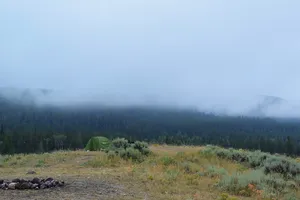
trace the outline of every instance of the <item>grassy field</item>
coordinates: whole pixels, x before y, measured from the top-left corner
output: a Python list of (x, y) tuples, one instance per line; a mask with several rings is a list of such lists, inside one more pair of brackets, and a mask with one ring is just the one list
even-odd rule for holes
[[(233, 174), (237, 172), (243, 173), (247, 173), (251, 170), (244, 166), (226, 159), (221, 159), (214, 156), (207, 156), (201, 152), (205, 147), (162, 146), (154, 145), (150, 147), (153, 154), (145, 159), (142, 163), (135, 163), (129, 160), (124, 160), (117, 156), (109, 157), (106, 153), (102, 152), (70, 151), (60, 151), (52, 153), (20, 155), (8, 156), (1, 160), (0, 177), (6, 179), (16, 178), (51, 177), (62, 180), (65, 180), (67, 184), (65, 188), (40, 191), (3, 191), (2, 197), (8, 199), (104, 199), (144, 199), (148, 200), (152, 199), (181, 200), (210, 200), (221, 199), (225, 200), (236, 199), (244, 200), (249, 199), (264, 199), (261, 194), (241, 195), (234, 196), (233, 193), (223, 191), (215, 186), (224, 174)], [(30, 170), (34, 170), (37, 174), (31, 176), (25, 173)]]

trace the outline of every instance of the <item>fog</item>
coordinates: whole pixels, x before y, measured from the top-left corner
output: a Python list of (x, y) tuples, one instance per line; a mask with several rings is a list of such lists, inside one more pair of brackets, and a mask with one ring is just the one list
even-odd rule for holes
[[(298, 91), (300, 68), (300, 50), (299, 1), (254, 0), (250, 1), (205, 0), (201, 1), (158, 0), (146, 1), (135, 0), (119, 1), (115, 0), (106, 2), (93, 0), (85, 1), (68, 0), (62, 1), (57, 0), (49, 1), (27, 0), (29, 1), (0, 1), (0, 87), (5, 88), (29, 88), (34, 91), (37, 87), (55, 91), (46, 97), (34, 92), (40, 103), (64, 104), (89, 103), (99, 103), (113, 105), (144, 105), (148, 104), (196, 107), (201, 110), (221, 112), (229, 114), (246, 113), (265, 100), (263, 94), (285, 99), (277, 103), (272, 103), (264, 109), (264, 113), (271, 116), (300, 116), (299, 105), (300, 95)], [(18, 92), (9, 92), (10, 96), (18, 96)]]

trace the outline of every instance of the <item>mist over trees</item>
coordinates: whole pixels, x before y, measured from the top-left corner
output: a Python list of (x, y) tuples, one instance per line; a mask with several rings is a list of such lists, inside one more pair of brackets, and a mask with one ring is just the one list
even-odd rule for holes
[(290, 155), (300, 155), (300, 124), (298, 120), (280, 120), (269, 118), (261, 118), (237, 116), (236, 117), (220, 116), (190, 110), (149, 107), (121, 107), (115, 108), (111, 107), (103, 108), (66, 108), (50, 106), (46, 107), (38, 107), (26, 105), (20, 105), (2, 101), (0, 109), (0, 152), (4, 154), (42, 152), (64, 149), (80, 149), (84, 147), (89, 139), (93, 136), (104, 136), (109, 138), (124, 137), (130, 140), (144, 140), (153, 143), (180, 145), (198, 145), (211, 144), (229, 147), (251, 149), (257, 149), (273, 153), (286, 153)]

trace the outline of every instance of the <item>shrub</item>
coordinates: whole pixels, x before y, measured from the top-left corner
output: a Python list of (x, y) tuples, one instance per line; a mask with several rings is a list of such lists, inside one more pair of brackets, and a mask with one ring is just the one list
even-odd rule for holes
[(242, 174), (237, 173), (233, 175), (225, 175), (217, 185), (217, 186), (223, 190), (236, 194), (247, 196), (257, 195), (258, 194), (268, 198), (278, 197), (278, 196), (283, 194), (288, 193), (293, 190), (296, 189), (297, 185), (295, 181), (290, 180), (286, 180), (283, 175), (279, 174), (273, 174), (265, 175), (262, 170), (252, 170), (250, 173)]
[[(129, 143), (128, 140), (127, 140), (123, 138), (117, 138), (112, 141), (112, 146), (111, 151), (113, 151), (122, 158), (125, 159), (131, 159), (134, 161), (142, 161), (144, 156), (148, 156), (151, 152), (149, 148), (148, 149), (148, 144), (145, 142), (137, 141), (133, 143)], [(111, 155), (113, 154), (111, 153), (110, 153)]]
[(125, 149), (129, 147), (131, 145), (127, 142), (129, 141), (124, 138), (117, 138), (112, 141), (112, 146), (117, 149), (122, 148), (120, 149)]
[(299, 199), (296, 194), (292, 193), (288, 194), (284, 196), (284, 200), (298, 200)]
[(248, 190), (248, 185), (250, 184), (259, 186), (261, 183), (261, 179), (264, 175), (264, 173), (260, 170), (254, 170), (249, 173), (242, 174), (238, 173), (231, 175), (225, 175), (217, 185), (219, 187), (223, 190), (234, 193), (235, 194), (240, 194), (245, 196), (249, 196), (251, 195), (251, 191)]
[(142, 148), (140, 151), (143, 155), (147, 156), (151, 154), (151, 150), (148, 148)]
[(133, 145), (133, 148), (140, 150), (140, 151), (145, 148), (148, 148), (148, 144), (146, 142), (136, 141), (135, 141)]
[(288, 181), (284, 179), (281, 175), (277, 174), (279, 175), (268, 175), (263, 177), (262, 182), (266, 184), (269, 187), (276, 190), (277, 192), (281, 192), (282, 193), (287, 189), (291, 189), (295, 188), (296, 184), (296, 183), (292, 181)]
[(118, 153), (120, 157), (123, 158), (127, 158), (127, 153), (125, 149), (118, 149), (120, 150), (116, 151), (117, 155)]
[(180, 167), (184, 170), (184, 173), (189, 173), (187, 174), (195, 172), (196, 170), (195, 171), (193, 164), (195, 164), (187, 161), (186, 161), (182, 163), (180, 163)]
[(215, 154), (217, 157), (234, 161), (236, 161), (252, 168), (262, 168), (266, 175), (267, 174), (274, 173), (278, 173), (283, 175), (288, 178), (296, 177), (300, 172), (300, 164), (296, 161), (285, 156), (274, 156), (270, 154), (259, 151), (255, 151), (253, 152), (249, 151), (245, 151), (230, 149), (225, 149), (213, 146), (209, 146), (205, 148), (203, 155), (208, 155)]
[(225, 175), (228, 174), (227, 170), (223, 168), (218, 168), (214, 166), (208, 166), (205, 172), (205, 175), (211, 177), (211, 178), (216, 177), (220, 177)]
[(278, 173), (283, 175), (286, 177), (294, 177), (298, 174), (300, 174), (300, 164), (295, 161), (282, 156), (278, 157), (279, 156), (270, 156), (265, 162), (263, 167), (266, 174), (273, 173)]
[(45, 163), (45, 161), (43, 160), (38, 160), (37, 165), (36, 163), (35, 167), (44, 167)]
[(203, 150), (199, 151), (199, 154), (204, 157), (207, 158), (213, 157), (216, 156), (216, 151), (219, 147), (214, 146), (210, 145), (207, 145)]
[(151, 151), (150, 150), (148, 147), (148, 144), (146, 142), (136, 141), (130, 146), (135, 149), (136, 149), (142, 153), (142, 154), (147, 156), (148, 155), (149, 155)]
[(253, 152), (248, 152), (249, 154), (248, 158), (249, 156), (248, 162), (250, 167), (255, 168), (262, 166), (264, 162), (270, 154), (263, 153), (260, 151), (255, 151)]
[(115, 151), (108, 151), (107, 154), (108, 158), (111, 159), (116, 157), (117, 155)]
[[(221, 189), (236, 194), (246, 196), (250, 196), (255, 194), (269, 199), (281, 197), (285, 194), (290, 193), (298, 189), (300, 185), (300, 163), (293, 159), (286, 156), (277, 155), (273, 155), (259, 151), (246, 151), (230, 149), (224, 149), (219, 147), (207, 146), (203, 155), (213, 156), (213, 154), (220, 158), (236, 161), (254, 169), (249, 173), (238, 173), (231, 175), (225, 174), (217, 185)], [(205, 173), (205, 175), (213, 174), (210, 176), (215, 176), (215, 167), (209, 167)], [(254, 187), (254, 190), (249, 188), (249, 186)]]
[(142, 154), (139, 150), (132, 148), (128, 148), (126, 149), (127, 155), (127, 157), (132, 159), (134, 160), (141, 161), (142, 159)]
[(171, 165), (176, 164), (176, 162), (174, 158), (167, 156), (165, 156), (161, 158), (161, 161), (163, 165), (167, 166)]
[(209, 146), (204, 150), (203, 154), (207, 156), (207, 155), (212, 156), (212, 154), (213, 154), (221, 158), (239, 162), (243, 163), (244, 162), (248, 162), (248, 156), (247, 152), (239, 150), (231, 149), (233, 148), (227, 149), (217, 147)]
[(167, 182), (168, 181), (175, 181), (180, 173), (178, 170), (167, 170), (165, 174)]
[(142, 155), (141, 152), (136, 149), (130, 147), (126, 149), (121, 151), (120, 153), (120, 157), (126, 159), (132, 159), (134, 161), (142, 161), (143, 157), (142, 159)]

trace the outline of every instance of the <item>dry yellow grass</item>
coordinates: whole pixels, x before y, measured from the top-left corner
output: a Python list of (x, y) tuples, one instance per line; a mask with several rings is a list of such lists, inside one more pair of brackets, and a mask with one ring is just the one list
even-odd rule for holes
[[(60, 179), (65, 179), (69, 177), (88, 180), (93, 179), (105, 180), (121, 184), (128, 190), (136, 194), (136, 195), (129, 197), (127, 195), (126, 199), (153, 199), (180, 200), (184, 199), (189, 200), (214, 200), (219, 198), (221, 192), (212, 187), (217, 182), (218, 177), (213, 178), (205, 176), (200, 176), (196, 173), (189, 173), (189, 170), (197, 172), (205, 171), (205, 167), (211, 165), (224, 168), (229, 172), (235, 171), (240, 166), (228, 161), (215, 158), (207, 158), (203, 157), (198, 153), (203, 147), (197, 147), (159, 146), (155, 145), (150, 147), (154, 154), (141, 163), (134, 163), (130, 161), (125, 161), (118, 157), (109, 159), (105, 153), (101, 152), (69, 151), (62, 151), (51, 153), (39, 154), (17, 155), (12, 156), (6, 160), (0, 171), (0, 176), (4, 178), (21, 177), (32, 177), (32, 175), (26, 175), (27, 170), (33, 170), (37, 172), (37, 176), (44, 177), (51, 176)], [(237, 199), (248, 199), (240, 197)], [(183, 166), (185, 163), (188, 167)], [(122, 199), (123, 197), (117, 198)]]
[(152, 152), (156, 153), (160, 155), (175, 155), (179, 152), (191, 153), (195, 153), (204, 148), (200, 146), (178, 146), (160, 145), (152, 145), (150, 148)]

